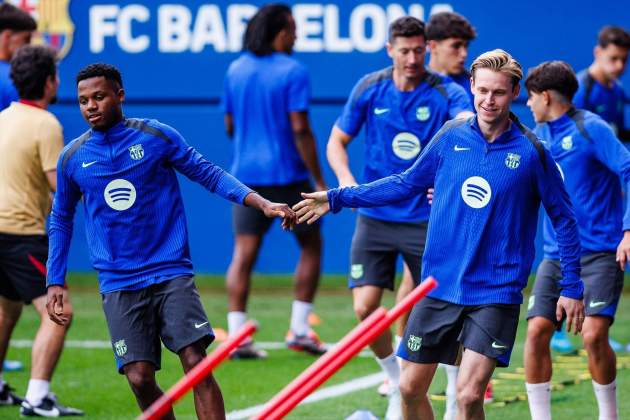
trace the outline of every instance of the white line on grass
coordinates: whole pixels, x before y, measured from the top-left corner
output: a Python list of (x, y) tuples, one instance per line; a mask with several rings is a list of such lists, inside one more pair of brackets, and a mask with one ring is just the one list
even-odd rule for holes
[[(385, 376), (383, 372), (368, 375), (336, 385), (324, 388), (314, 393), (305, 399), (300, 405), (312, 403), (332, 398), (336, 398), (347, 394), (375, 386), (379, 384), (384, 380)], [(233, 420), (246, 419), (261, 411), (265, 404), (259, 405), (240, 410), (237, 410), (227, 413), (227, 420)]]
[[(111, 342), (103, 340), (65, 340), (65, 348), (99, 349), (112, 349)], [(279, 350), (286, 349), (286, 346), (284, 342), (256, 342), (256, 346), (265, 350)], [(34, 340), (18, 339), (10, 340), (10, 346), (17, 348), (31, 348)], [(371, 351), (364, 350), (359, 355), (359, 357), (371, 357), (372, 355)], [(327, 345), (332, 346), (332, 343)]]

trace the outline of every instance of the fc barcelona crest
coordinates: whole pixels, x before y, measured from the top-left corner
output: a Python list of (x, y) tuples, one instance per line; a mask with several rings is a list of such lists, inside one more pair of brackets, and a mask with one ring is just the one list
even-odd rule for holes
[(520, 160), (521, 156), (517, 154), (511, 153), (507, 153), (507, 156), (505, 160), (505, 164), (508, 168), (513, 169), (517, 169), (520, 164)]
[(74, 31), (75, 27), (70, 17), (69, 8), (70, 4), (70, 0), (9, 0), (10, 3), (27, 12), (38, 22), (37, 31), (34, 35), (33, 44), (47, 44), (54, 48), (58, 51), (58, 57), (61, 59), (67, 55), (72, 45)]
[(430, 117), (430, 108), (427, 106), (421, 106), (416, 109), (416, 116), (419, 121), (427, 121)]
[(134, 160), (139, 160), (143, 158), (144, 154), (144, 150), (141, 143), (130, 147), (128, 149), (130, 153), (130, 157)]

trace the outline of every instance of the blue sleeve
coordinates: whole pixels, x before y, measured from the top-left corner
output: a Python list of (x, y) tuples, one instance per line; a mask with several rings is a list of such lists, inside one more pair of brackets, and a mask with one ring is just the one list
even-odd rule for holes
[[(610, 127), (606, 122), (598, 118), (590, 123), (587, 127), (592, 140), (595, 153), (599, 161), (619, 176), (626, 192), (630, 191), (630, 151), (619, 141)], [(630, 206), (628, 205), (627, 194), (625, 194), (626, 200), (626, 209), (623, 218), (623, 230), (630, 230)]]
[(540, 163), (536, 168), (536, 181), (543, 205), (551, 221), (556, 233), (560, 257), (562, 277), (559, 281), (558, 285), (561, 290), (560, 295), (575, 299), (582, 299), (584, 287), (580, 275), (581, 268), (580, 263), (581, 248), (577, 223), (569, 196), (566, 190), (559, 170), (549, 151), (544, 148), (544, 162), (537, 158)]
[(58, 161), (57, 168), (57, 190), (54, 196), (51, 214), (50, 214), (48, 231), (49, 241), (49, 255), (47, 263), (47, 286), (53, 285), (57, 285), (61, 286), (65, 285), (65, 278), (67, 270), (67, 262), (73, 230), (73, 220), (77, 204), (81, 197), (81, 192), (78, 186), (67, 172), (68, 165), (63, 169), (63, 163), (65, 155), (68, 149), (61, 154)]
[(454, 82), (451, 82), (446, 85), (448, 95), (448, 99), (449, 117), (454, 118), (460, 113), (466, 111), (474, 112), (469, 97), (465, 91), (464, 88)]
[(221, 168), (205, 159), (201, 154), (192, 147), (188, 145), (182, 136), (176, 130), (169, 126), (160, 123), (158, 128), (170, 138), (171, 142), (168, 147), (168, 160), (174, 167), (178, 171), (191, 180), (200, 184), (210, 191), (228, 200), (239, 204), (243, 204), (245, 197), (253, 191)]
[(289, 73), (288, 84), (286, 91), (286, 102), (288, 107), (287, 112), (300, 112), (308, 110), (310, 99), (310, 81), (308, 72), (306, 68), (300, 64), (299, 64), (294, 67), (294, 69)]
[(380, 207), (408, 199), (414, 195), (426, 192), (427, 189), (433, 185), (444, 141), (439, 139), (443, 136), (443, 129), (438, 132), (423, 150), (413, 165), (401, 174), (395, 174), (369, 183), (351, 187), (339, 188), (329, 190), (327, 194), (330, 206), (331, 212), (336, 213), (345, 207), (356, 208)]
[(344, 107), (340, 116), (337, 120), (335, 124), (337, 127), (347, 134), (353, 137), (358, 135), (367, 117), (367, 113), (369, 105), (369, 101), (367, 93), (368, 89), (365, 83), (366, 76), (360, 80), (354, 87)]

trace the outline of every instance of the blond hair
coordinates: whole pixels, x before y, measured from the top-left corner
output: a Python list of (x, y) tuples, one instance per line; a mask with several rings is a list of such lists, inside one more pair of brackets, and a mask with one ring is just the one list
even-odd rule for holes
[(483, 68), (489, 69), (493, 71), (503, 73), (511, 77), (513, 86), (517, 86), (523, 76), (523, 71), (521, 65), (507, 52), (501, 49), (497, 49), (483, 53), (477, 57), (469, 68), (474, 80), (476, 70)]

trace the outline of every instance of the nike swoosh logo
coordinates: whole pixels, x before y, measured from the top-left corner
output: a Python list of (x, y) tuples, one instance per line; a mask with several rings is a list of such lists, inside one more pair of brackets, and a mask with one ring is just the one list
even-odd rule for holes
[(468, 147), (461, 147), (457, 145), (455, 145), (453, 150), (456, 151), (467, 151), (471, 149)]
[(497, 349), (504, 349), (508, 347), (506, 346), (500, 345), (495, 342), (492, 342), (492, 348)]
[(374, 114), (376, 115), (380, 115), (385, 113), (389, 111), (389, 108), (375, 108), (374, 110)]
[(49, 410), (47, 410), (35, 407), (32, 407), (34, 412), (39, 415), (45, 417), (59, 417), (61, 413), (57, 407), (54, 407)]
[(208, 321), (205, 322), (200, 324), (195, 323), (195, 328), (198, 329), (207, 324), (208, 324)]
[(608, 302), (604, 301), (598, 301), (596, 302), (592, 301), (589, 303), (589, 307), (592, 308), (593, 308), (605, 305)]
[(82, 164), (82, 168), (86, 168), (96, 163), (97, 163), (97, 161), (93, 161), (88, 163), (84, 162)]

